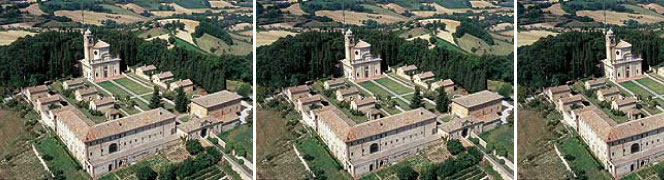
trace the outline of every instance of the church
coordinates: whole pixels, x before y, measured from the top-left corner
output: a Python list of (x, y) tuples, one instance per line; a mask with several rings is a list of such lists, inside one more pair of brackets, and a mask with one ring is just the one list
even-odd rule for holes
[(89, 80), (96, 81), (101, 81), (111, 79), (121, 75), (120, 64), (121, 59), (115, 55), (115, 57), (110, 54), (110, 44), (100, 40), (95, 41), (94, 36), (89, 29), (85, 31), (83, 36), (84, 42), (84, 59), (78, 60), (81, 64), (81, 70), (83, 77)]
[(363, 40), (359, 40), (359, 42), (355, 42), (354, 35), (350, 29), (344, 34), (345, 48), (344, 46), (345, 54), (345, 59), (341, 60), (343, 66), (343, 70), (344, 76), (348, 79), (352, 81), (359, 81), (376, 78), (381, 76), (382, 72), (381, 67), (381, 57), (374, 57), (371, 53), (371, 45)]
[(622, 40), (618, 43), (616, 43), (616, 38), (612, 30), (610, 30), (605, 34), (606, 48), (606, 59), (602, 60), (603, 65), (604, 69), (604, 73), (606, 78), (619, 82), (637, 79), (645, 77), (642, 70), (642, 63), (643, 59), (641, 57), (635, 56), (631, 53), (631, 49), (632, 45), (627, 42)]

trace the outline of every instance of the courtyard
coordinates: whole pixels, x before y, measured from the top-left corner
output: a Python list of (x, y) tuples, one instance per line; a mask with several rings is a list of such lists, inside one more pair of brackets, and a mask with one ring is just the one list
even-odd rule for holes
[[(410, 106), (409, 106), (414, 95), (415, 89), (415, 85), (410, 82), (403, 80), (399, 79), (389, 74), (385, 74), (382, 78), (373, 80), (369, 80), (357, 83), (348, 81), (355, 86), (362, 92), (371, 96), (376, 96), (383, 100), (389, 97), (389, 99), (395, 101), (396, 105), (394, 110), (387, 108), (383, 112), (388, 111), (386, 112), (390, 114), (394, 114), (406, 111), (411, 110)], [(434, 101), (425, 97), (425, 91), (421, 90), (422, 95), (423, 99), (424, 107), (430, 110), (434, 111), (435, 105)]]

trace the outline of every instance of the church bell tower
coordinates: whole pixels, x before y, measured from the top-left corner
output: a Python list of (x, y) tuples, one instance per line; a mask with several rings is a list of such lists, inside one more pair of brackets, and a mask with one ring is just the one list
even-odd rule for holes
[(349, 28), (345, 35), (345, 57), (349, 62), (353, 60), (354, 58), (353, 49), (354, 43), (355, 45), (354, 36), (351, 31)]
[(605, 36), (606, 50), (606, 58), (610, 60), (612, 62), (616, 60), (615, 48), (617, 44), (616, 42), (616, 38), (612, 30), (610, 29), (606, 32)]
[(84, 42), (84, 54), (85, 60), (92, 60), (92, 49), (94, 45), (94, 37), (89, 29), (87, 29), (84, 34), (83, 36)]

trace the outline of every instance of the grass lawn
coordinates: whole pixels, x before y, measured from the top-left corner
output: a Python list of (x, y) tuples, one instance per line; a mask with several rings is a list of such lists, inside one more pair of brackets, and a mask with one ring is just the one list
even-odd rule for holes
[(494, 147), (498, 147), (501, 146), (505, 148), (507, 150), (508, 154), (508, 159), (513, 159), (514, 155), (514, 129), (512, 124), (505, 124), (497, 128), (480, 134), (480, 137), (486, 141), (487, 143), (494, 144)]
[(253, 131), (252, 126), (249, 126), (249, 124), (243, 124), (238, 127), (229, 131), (226, 131), (219, 134), (218, 137), (225, 141), (227, 143), (233, 143), (237, 146), (241, 146), (245, 149), (247, 150), (247, 155), (246, 159), (253, 161)]
[(664, 94), (664, 85), (657, 82), (649, 78), (643, 78), (635, 81), (645, 86), (651, 90), (654, 91), (659, 94)]
[(313, 156), (315, 158), (311, 161), (307, 161), (310, 167), (314, 171), (319, 170), (323, 170), (325, 175), (329, 179), (351, 179), (350, 175), (346, 171), (341, 168), (342, 166), (337, 160), (333, 158), (329, 152), (328, 152), (324, 143), (313, 137), (305, 138), (297, 142), (296, 146), (303, 156), (306, 154)]
[(183, 40), (174, 36), (172, 37), (175, 37), (176, 42), (175, 43), (176, 46), (181, 47), (187, 50), (194, 51), (203, 54), (210, 54), (191, 44), (190, 43)]
[[(130, 96), (128, 92), (124, 91), (124, 90), (108, 81), (104, 81), (102, 82), (96, 83), (100, 86), (109, 91), (114, 95), (117, 97), (123, 98), (129, 96)], [(98, 91), (102, 91), (104, 90), (100, 90)]]
[(653, 96), (648, 91), (642, 88), (633, 82), (629, 81), (624, 82), (618, 83), (622, 86), (626, 88), (636, 94), (639, 95), (644, 96), (642, 97)]
[(410, 106), (404, 101), (400, 99), (395, 98), (394, 101), (395, 99), (398, 105), (399, 106), (403, 109), (407, 111), (407, 110), (411, 110)]
[(150, 108), (149, 108), (147, 103), (144, 102), (139, 99), (134, 99), (134, 102), (135, 100), (137, 106), (140, 106), (138, 107), (145, 111), (150, 110)]
[(611, 175), (606, 171), (602, 169), (598, 168), (602, 165), (595, 159), (587, 148), (583, 141), (573, 137), (569, 137), (559, 142), (558, 147), (562, 154), (567, 155), (571, 155), (575, 157), (575, 159), (568, 162), (573, 170), (576, 169), (579, 171), (583, 170), (588, 177), (592, 177), (594, 179), (612, 179)]
[(138, 95), (152, 92), (153, 90), (135, 82), (127, 78), (123, 78), (114, 80), (113, 81), (123, 86)]
[(41, 153), (42, 157), (47, 155), (53, 158), (51, 161), (45, 161), (51, 171), (62, 170), (64, 174), (68, 180), (83, 180), (90, 179), (89, 175), (81, 169), (81, 167), (68, 153), (65, 147), (59, 140), (54, 137), (47, 137), (37, 141), (35, 145), (36, 149)]
[(414, 92), (414, 90), (406, 87), (388, 78), (382, 78), (374, 81), (384, 86), (390, 90), (400, 95), (412, 92)]
[(363, 81), (365, 82), (357, 83), (361, 86), (372, 92), (373, 94), (378, 96), (383, 97), (392, 96), (388, 92), (369, 81)]

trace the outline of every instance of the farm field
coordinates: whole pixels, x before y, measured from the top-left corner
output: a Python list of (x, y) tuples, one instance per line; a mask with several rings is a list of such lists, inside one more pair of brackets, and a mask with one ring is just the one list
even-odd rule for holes
[(548, 31), (538, 30), (535, 30), (531, 31), (519, 31), (518, 34), (518, 39), (517, 46), (531, 45), (532, 44), (540, 39), (551, 35), (552, 36), (556, 36), (558, 33)]
[[(633, 14), (620, 12), (610, 11), (606, 11), (606, 22), (610, 24), (619, 25), (621, 26), (624, 25), (624, 21), (629, 19), (637, 21), (641, 23), (650, 24), (664, 21), (664, 17), (650, 15), (640, 14)], [(587, 16), (599, 22), (604, 22), (605, 20), (604, 15), (604, 11), (592, 11), (585, 10), (581, 11), (577, 11), (577, 16)]]
[(466, 34), (457, 40), (458, 44), (464, 51), (471, 52), (478, 55), (490, 54), (497, 55), (506, 55), (512, 53), (513, 49), (513, 44), (497, 40), (494, 41), (495, 45), (490, 45), (478, 38), (469, 34)]
[[(375, 14), (356, 12), (350, 11), (346, 11), (345, 21), (350, 24), (362, 25), (362, 21), (368, 20), (369, 19), (374, 20), (380, 23), (392, 23), (406, 21), (407, 19), (402, 17), (389, 15)], [(344, 18), (342, 15), (343, 13), (339, 10), (334, 11), (328, 10), (320, 10), (315, 12), (316, 16), (326, 16), (338, 22), (344, 22)]]
[(81, 10), (72, 11), (68, 10), (60, 10), (53, 13), (57, 16), (65, 16), (70, 18), (74, 21), (83, 23), (87, 24), (102, 25), (102, 21), (107, 20), (112, 20), (119, 23), (130, 23), (139, 22), (147, 20), (147, 19), (141, 16), (126, 15), (120, 14), (114, 14), (104, 13), (89, 11), (84, 11), (85, 20)]
[(0, 31), (0, 45), (6, 45), (10, 44), (20, 38), (30, 35), (30, 36), (33, 35), (37, 34), (32, 32), (20, 30), (9, 30), (7, 31)]

